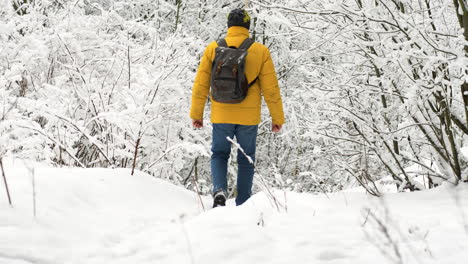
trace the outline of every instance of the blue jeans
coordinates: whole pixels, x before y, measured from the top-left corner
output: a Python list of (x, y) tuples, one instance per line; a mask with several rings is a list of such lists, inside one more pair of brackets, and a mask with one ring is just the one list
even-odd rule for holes
[[(213, 192), (220, 190), (227, 192), (227, 165), (231, 150), (231, 143), (225, 138), (228, 137), (232, 139), (236, 136), (237, 142), (248, 156), (255, 162), (256, 141), (258, 125), (241, 125), (235, 124), (213, 123), (213, 125), (211, 167), (213, 187)], [(237, 190), (236, 205), (240, 205), (250, 198), (254, 172), (254, 165), (250, 163), (246, 156), (238, 149), (237, 158), (238, 165), (237, 186)]]

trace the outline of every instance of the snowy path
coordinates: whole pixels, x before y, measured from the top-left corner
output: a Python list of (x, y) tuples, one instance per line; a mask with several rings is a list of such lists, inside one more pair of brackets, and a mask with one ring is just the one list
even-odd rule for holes
[[(265, 194), (258, 194), (241, 207), (230, 206), (203, 212), (195, 194), (183, 189), (140, 173), (132, 177), (127, 170), (35, 168), (37, 199), (37, 218), (33, 218), (31, 176), (28, 170), (17, 165), (7, 167), (14, 208), (7, 206), (3, 185), (0, 192), (0, 263), (11, 264), (37, 263), (41, 264), (128, 263), (172, 263), (176, 264), (221, 263), (337, 263), (392, 263), (391, 258), (398, 260), (400, 255), (404, 263), (464, 263), (468, 256), (467, 248), (468, 240), (468, 221), (461, 212), (462, 207), (468, 217), (468, 188), (464, 186), (455, 189), (449, 187), (418, 193), (389, 194), (382, 201), (361, 193), (341, 193), (322, 195), (287, 193), (288, 212), (274, 210)], [(374, 213), (385, 227), (381, 230), (373, 217)], [(278, 192), (275, 196), (284, 203), (283, 192)]]

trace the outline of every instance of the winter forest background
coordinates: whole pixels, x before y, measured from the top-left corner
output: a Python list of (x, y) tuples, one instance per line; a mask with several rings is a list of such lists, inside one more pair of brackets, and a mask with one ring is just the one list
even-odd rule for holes
[[(395, 186), (401, 191), (431, 188), (445, 181), (456, 183), (468, 180), (468, 160), (460, 151), (468, 146), (468, 4), (466, 0), (247, 0), (252, 21), (251, 34), (254, 39), (270, 48), (279, 78), (287, 122), (281, 134), (272, 134), (268, 111), (265, 105), (258, 135), (256, 188), (269, 186), (302, 192), (334, 191), (362, 184), (370, 194), (379, 195), (384, 185)], [(0, 157), (16, 157), (37, 160), (61, 166), (133, 168), (207, 195), (210, 191), (209, 159), (211, 131), (208, 114), (205, 118), (205, 128), (195, 131), (188, 116), (192, 84), (199, 60), (207, 43), (225, 36), (226, 16), (231, 9), (245, 6), (245, 1), (209, 0), (0, 0)], [(233, 150), (229, 168), (230, 181), (235, 181), (236, 161)]]

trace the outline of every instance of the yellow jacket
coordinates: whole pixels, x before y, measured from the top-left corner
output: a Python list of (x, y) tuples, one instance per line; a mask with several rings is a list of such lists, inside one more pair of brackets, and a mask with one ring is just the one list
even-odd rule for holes
[[(233, 104), (220, 103), (212, 100), (211, 113), (211, 123), (225, 123), (247, 125), (256, 125), (260, 123), (261, 117), (261, 95), (263, 95), (269, 109), (273, 124), (284, 125), (284, 115), (282, 102), (274, 65), (267, 47), (261, 44), (256, 42), (248, 50), (248, 54), (246, 58), (245, 74), (249, 83), (252, 82), (258, 75), (258, 80), (249, 88), (247, 96), (241, 103)], [(212, 63), (214, 59), (217, 42), (212, 42), (207, 46), (200, 63), (194, 83), (192, 91), (192, 100), (190, 113), (190, 117), (195, 120), (202, 120), (206, 99), (209, 94)], [(249, 32), (246, 28), (238, 26), (233, 26), (228, 29), (226, 40), (228, 46), (234, 46), (239, 47), (244, 40), (249, 37)]]

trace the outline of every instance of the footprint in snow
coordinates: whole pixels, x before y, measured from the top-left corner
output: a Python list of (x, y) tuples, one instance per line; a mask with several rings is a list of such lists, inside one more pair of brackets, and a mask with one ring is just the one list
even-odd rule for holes
[(350, 257), (341, 252), (334, 250), (325, 250), (321, 252), (320, 252), (318, 256), (318, 259), (326, 261), (329, 261), (339, 259), (347, 258)]

